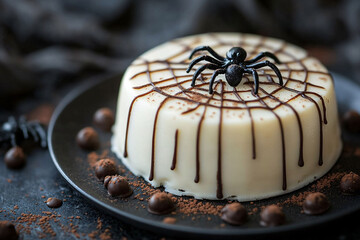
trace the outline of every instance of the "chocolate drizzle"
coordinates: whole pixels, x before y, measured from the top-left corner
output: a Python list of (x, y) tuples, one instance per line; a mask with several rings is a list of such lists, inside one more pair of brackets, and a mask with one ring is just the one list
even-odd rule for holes
[(178, 131), (179, 133), (178, 128), (175, 133), (174, 149), (173, 158), (172, 164), (170, 169), (173, 170), (175, 169), (177, 160), (177, 156), (178, 142)]
[[(250, 89), (228, 87), (224, 81), (215, 81), (214, 94), (208, 95), (208, 83), (207, 78), (213, 73), (202, 73), (199, 78), (201, 82), (197, 83), (195, 87), (189, 87), (192, 79), (192, 73), (184, 74), (188, 64), (187, 60), (173, 60), (185, 56), (181, 59), (186, 59), (193, 46), (197, 43), (198, 39), (188, 45), (176, 41), (172, 42), (184, 48), (168, 59), (149, 62), (139, 59), (143, 62), (132, 65), (144, 66), (145, 70), (138, 72), (129, 79), (133, 80), (145, 74), (149, 83), (135, 86), (132, 88), (146, 91), (133, 99), (129, 107), (124, 148), (124, 157), (128, 157), (128, 146), (129, 131), (133, 106), (138, 99), (143, 98), (153, 93), (159, 94), (164, 97), (156, 112), (153, 127), (152, 143), (151, 166), (149, 177), (150, 182), (154, 178), (156, 155), (156, 132), (159, 114), (169, 100), (176, 100), (193, 105), (180, 114), (188, 114), (197, 110), (201, 107), (204, 107), (199, 115), (196, 136), (195, 176), (193, 181), (197, 184), (200, 180), (200, 143), (202, 124), (207, 113), (208, 108), (219, 109), (219, 113), (217, 168), (217, 198), (223, 198), (222, 183), (222, 130), (224, 110), (245, 110), (250, 118), (252, 141), (252, 158), (256, 160), (256, 152), (255, 125), (252, 113), (253, 110), (263, 110), (271, 112), (278, 121), (281, 139), (282, 157), (282, 189), (287, 190), (286, 157), (285, 138), (282, 118), (274, 111), (281, 107), (286, 107), (294, 113), (299, 131), (299, 153), (298, 166), (302, 168), (305, 164), (303, 156), (304, 141), (302, 124), (299, 114), (290, 102), (298, 98), (302, 98), (313, 103), (316, 107), (318, 114), (320, 128), (319, 133), (319, 166), (323, 165), (323, 123), (327, 124), (325, 101), (319, 93), (308, 90), (308, 87), (319, 89), (324, 89), (324, 87), (308, 82), (310, 74), (331, 75), (325, 71), (313, 71), (308, 69), (303, 62), (308, 56), (299, 59), (287, 51), (285, 41), (280, 47), (275, 48), (266, 44), (266, 38), (262, 38), (256, 46), (246, 43), (242, 35), (240, 42), (224, 42), (215, 35), (210, 35), (217, 44), (213, 44), (211, 48), (239, 46), (246, 47), (254, 47), (252, 51), (248, 52), (250, 56), (259, 52), (261, 48), (269, 49), (275, 54), (285, 55), (292, 60), (282, 61), (281, 70), (285, 82), (283, 86), (279, 86), (273, 79), (276, 75), (268, 69), (262, 69), (259, 73), (259, 77), (265, 77), (266, 81), (261, 83), (258, 94), (254, 94), (254, 84), (250, 75), (243, 75)], [(177, 164), (179, 137), (179, 128), (175, 133), (174, 149), (172, 163), (170, 169), (174, 170)], [(286, 101), (275, 96), (280, 91), (287, 91), (295, 94)], [(151, 74), (160, 72), (171, 73), (170, 77), (153, 80)], [(305, 78), (300, 80), (293, 77), (293, 73), (305, 73)], [(268, 91), (261, 87), (267, 85), (276, 86), (276, 90)], [(240, 95), (244, 93), (251, 93), (254, 99), (246, 99)], [(289, 86), (290, 83), (303, 86), (303, 90), (296, 89)], [(151, 64), (164, 65), (164, 67), (151, 70)], [(291, 69), (290, 64), (300, 64), (301, 69)], [(271, 100), (276, 106), (270, 106), (265, 100)], [(167, 89), (175, 89), (175, 93), (169, 93)], [(320, 100), (322, 106), (316, 101), (314, 97)], [(182, 73), (177, 76), (175, 72)], [(232, 95), (236, 98), (227, 97)]]
[(218, 152), (217, 171), (217, 197), (218, 199), (222, 199), (223, 198), (222, 187), (222, 163), (221, 159), (222, 151), (222, 137), (223, 109), (224, 89), (224, 82), (221, 82), (221, 92), (220, 97), (221, 95), (220, 102), (220, 109), (219, 107), (220, 115), (218, 133)]

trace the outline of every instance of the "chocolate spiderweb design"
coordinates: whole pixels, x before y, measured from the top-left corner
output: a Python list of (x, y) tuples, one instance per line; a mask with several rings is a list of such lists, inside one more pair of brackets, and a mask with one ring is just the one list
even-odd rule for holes
[[(283, 122), (275, 110), (284, 106), (294, 113), (298, 126), (300, 139), (298, 166), (304, 166), (303, 151), (303, 127), (298, 113), (290, 102), (298, 98), (302, 98), (313, 103), (317, 108), (320, 130), (318, 166), (323, 165), (323, 136), (322, 123), (327, 124), (325, 103), (323, 97), (319, 94), (308, 89), (310, 88), (324, 89), (324, 87), (308, 82), (310, 74), (330, 75), (325, 71), (313, 71), (308, 69), (304, 63), (308, 56), (299, 59), (286, 50), (286, 43), (284, 42), (276, 48), (267, 44), (266, 38), (262, 38), (255, 46), (246, 42), (246, 36), (242, 35), (237, 42), (231, 41), (223, 41), (214, 34), (210, 37), (217, 43), (210, 45), (214, 49), (220, 48), (229, 49), (234, 46), (253, 49), (248, 52), (249, 58), (266, 49), (278, 56), (282, 55), (287, 57), (288, 61), (284, 61), (278, 66), (282, 73), (284, 85), (280, 87), (276, 76), (269, 68), (258, 69), (260, 80), (259, 93), (255, 96), (252, 76), (245, 74), (243, 81), (247, 87), (231, 87), (219, 76), (215, 83), (214, 94), (208, 94), (208, 82), (213, 72), (203, 72), (198, 79), (195, 87), (190, 87), (193, 71), (189, 75), (185, 72), (189, 62), (187, 58), (191, 50), (197, 44), (198, 39), (188, 45), (176, 40), (171, 42), (182, 48), (178, 53), (164, 60), (158, 60), (150, 62), (140, 59), (140, 63), (132, 64), (138, 66), (144, 66), (145, 70), (137, 73), (131, 77), (131, 81), (140, 76), (146, 76), (148, 83), (132, 87), (136, 89), (145, 89), (146, 91), (133, 99), (129, 109), (125, 135), (124, 157), (128, 157), (127, 146), (130, 122), (133, 106), (137, 99), (146, 97), (153, 93), (161, 94), (164, 98), (159, 105), (156, 112), (153, 127), (152, 144), (151, 167), (149, 177), (150, 181), (154, 179), (156, 131), (159, 113), (165, 104), (170, 100), (184, 101), (193, 106), (180, 114), (188, 114), (202, 108), (203, 110), (198, 119), (198, 124), (196, 136), (196, 155), (194, 183), (198, 183), (200, 179), (200, 141), (202, 125), (208, 109), (217, 109), (219, 113), (217, 168), (217, 198), (223, 198), (222, 185), (222, 136), (223, 114), (225, 110), (246, 111), (250, 119), (251, 126), (252, 158), (256, 160), (255, 126), (252, 111), (257, 110), (269, 111), (275, 116), (278, 122), (280, 131), (282, 151), (282, 189), (287, 190), (286, 159), (286, 153)], [(174, 135), (174, 152), (170, 170), (176, 169), (178, 139), (181, 132), (177, 129)], [(282, 101), (276, 94), (281, 91), (287, 91), (292, 93), (291, 98)], [(152, 75), (161, 72), (169, 73), (170, 77), (153, 80)], [(305, 73), (300, 80), (293, 75), (300, 76), (296, 73)], [(291, 68), (291, 64), (298, 64), (301, 68)], [(243, 94), (250, 94), (252, 98), (245, 98)], [(154, 64), (162, 66), (152, 70)], [(320, 98), (321, 105), (313, 98)], [(176, 71), (182, 73), (177, 75)], [(296, 84), (295, 88), (290, 86)], [(184, 60), (174, 60), (180, 58)], [(269, 86), (265, 88), (261, 86)]]

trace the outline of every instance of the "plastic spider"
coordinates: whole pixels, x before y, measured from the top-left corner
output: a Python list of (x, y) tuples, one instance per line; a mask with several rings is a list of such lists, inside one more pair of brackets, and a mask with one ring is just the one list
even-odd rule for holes
[(283, 86), (283, 81), (281, 73), (277, 67), (272, 63), (267, 60), (259, 62), (256, 62), (265, 57), (273, 59), (276, 63), (281, 64), (277, 57), (273, 54), (269, 52), (262, 52), (260, 53), (252, 59), (245, 61), (247, 54), (243, 48), (239, 47), (234, 47), (229, 50), (226, 54), (226, 58), (221, 56), (217, 53), (209, 46), (199, 46), (194, 49), (191, 53), (189, 59), (191, 59), (194, 54), (199, 51), (208, 51), (213, 57), (205, 55), (197, 57), (190, 63), (188, 68), (185, 72), (189, 73), (193, 66), (199, 62), (204, 60), (210, 63), (204, 65), (198, 68), (195, 72), (193, 76), (191, 86), (194, 87), (197, 77), (206, 69), (215, 70), (211, 78), (209, 88), (209, 93), (212, 94), (213, 92), (213, 85), (216, 77), (220, 74), (225, 74), (226, 81), (233, 87), (237, 86), (241, 81), (244, 73), (252, 74), (254, 80), (255, 86), (254, 94), (258, 94), (259, 82), (259, 78), (256, 69), (267, 66), (271, 68), (275, 73), (279, 80), (279, 84)]
[(46, 136), (46, 132), (41, 124), (35, 121), (29, 122), (26, 121), (25, 117), (21, 116), (17, 122), (14, 117), (9, 117), (7, 122), (3, 123), (0, 129), (0, 144), (5, 144), (3, 143), (9, 142), (13, 147), (18, 145), (18, 141), (23, 139), (27, 139), (31, 136), (34, 142), (40, 142), (41, 147), (46, 147), (47, 145)]

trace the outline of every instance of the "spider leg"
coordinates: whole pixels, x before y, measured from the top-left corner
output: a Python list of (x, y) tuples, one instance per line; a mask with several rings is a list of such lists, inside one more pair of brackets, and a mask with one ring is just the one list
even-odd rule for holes
[(22, 131), (24, 138), (24, 139), (28, 139), (29, 135), (28, 130), (26, 126), (26, 120), (24, 116), (21, 116), (19, 119), (19, 127)]
[(212, 49), (211, 47), (207, 46), (199, 46), (194, 49), (193, 50), (190, 55), (189, 58), (190, 60), (196, 52), (201, 51), (208, 51), (212, 56), (221, 61), (224, 61), (225, 59), (225, 58), (221, 56)]
[(15, 129), (17, 126), (18, 125), (14, 117), (12, 116), (11, 115), (8, 119), (9, 126), (12, 126), (10, 127)]
[(220, 68), (217, 65), (213, 64), (206, 64), (197, 69), (193, 76), (191, 86), (193, 87), (195, 86), (195, 82), (199, 74), (200, 75), (205, 69), (209, 69), (214, 70)]
[(14, 128), (14, 130), (16, 129), (18, 125), (14, 117), (12, 116), (11, 115), (8, 119), (9, 128), (7, 130), (10, 132), (11, 144), (13, 147), (18, 145), (17, 142), (16, 135), (16, 131), (13, 131)]
[(16, 136), (13, 132), (10, 136), (11, 139), (11, 143), (12, 147), (18, 146), (17, 145), (16, 140)]
[(255, 87), (254, 92), (256, 94), (258, 93), (259, 85), (259, 78), (257, 73), (255, 69), (245, 69), (245, 72), (248, 73), (252, 74), (253, 75), (254, 83)]
[(209, 94), (213, 94), (213, 85), (216, 78), (219, 74), (223, 74), (227, 72), (226, 71), (225, 69), (219, 69), (215, 71), (212, 76), (210, 81), (209, 88)]
[(277, 76), (279, 80), (279, 84), (282, 86), (283, 85), (283, 81), (281, 73), (279, 69), (272, 63), (267, 60), (264, 61), (248, 65), (245, 66), (248, 68), (253, 68), (257, 69), (266, 66), (270, 67), (275, 73)]
[(252, 59), (245, 61), (244, 62), (245, 65), (254, 63), (259, 60), (265, 57), (268, 57), (274, 60), (277, 64), (281, 64), (281, 62), (279, 60), (273, 53), (269, 52), (262, 52), (260, 53)]
[(33, 136), (34, 142), (39, 142), (39, 137), (37, 133), (33, 127), (34, 127), (33, 124), (34, 123), (28, 123), (27, 126), (28, 129), (31, 134), (32, 138)]
[(205, 60), (211, 63), (221, 66), (223, 63), (209, 56), (205, 55), (201, 56), (200, 56), (194, 59), (189, 65), (188, 70), (187, 68), (186, 72), (189, 73), (193, 66), (199, 62), (203, 60)]
[(35, 128), (35, 130), (39, 136), (41, 141), (41, 144), (40, 142), (41, 147), (45, 148), (47, 145), (46, 132), (42, 126), (39, 122), (33, 122), (32, 124), (31, 122), (31, 127)]

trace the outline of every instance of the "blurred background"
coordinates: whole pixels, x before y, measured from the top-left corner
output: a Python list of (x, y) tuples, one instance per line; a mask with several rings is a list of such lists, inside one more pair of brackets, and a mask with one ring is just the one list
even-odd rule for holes
[[(25, 114), (29, 120), (37, 119), (44, 124), (48, 124), (54, 108), (70, 90), (95, 78), (101, 78), (123, 72), (136, 57), (145, 51), (163, 42), (187, 35), (209, 32), (234, 32), (253, 33), (282, 39), (307, 49), (310, 55), (317, 57), (332, 71), (345, 76), (354, 82), (360, 84), (360, 0), (171, 0), (0, 0), (0, 126), (10, 115), (19, 116)], [(151, 239), (144, 236), (144, 232), (120, 222), (87, 204), (79, 194), (71, 189), (52, 164), (47, 151), (36, 151), (29, 155), (29, 166), (18, 172), (5, 169), (5, 165), (1, 164), (2, 153), (0, 149), (0, 207), (14, 212), (15, 208), (14, 204), (19, 204), (17, 213), (30, 212), (34, 214), (42, 214), (41, 195), (58, 196), (75, 196), (58, 211), (63, 215), (62, 224), (68, 224), (67, 218), (74, 214), (81, 215), (79, 231), (87, 234), (97, 228), (94, 218), (104, 222), (104, 228), (110, 226), (113, 236), (136, 236), (128, 239)], [(353, 218), (340, 219), (332, 225), (324, 225), (323, 230), (318, 230), (318, 235), (326, 232), (326, 239), (360, 239), (360, 234), (357, 219), (359, 215), (355, 212)], [(298, 239), (320, 239), (307, 229)], [(344, 98), (352, 100), (358, 96), (354, 88), (352, 95), (346, 90)], [(32, 235), (22, 233), (26, 239), (37, 239), (37, 225)], [(54, 228), (58, 236), (66, 233), (60, 228)], [(0, 219), (10, 219), (3, 211)], [(360, 104), (355, 101), (358, 110)]]
[(211, 0), (174, 0), (170, 1), (152, 0), (30, 0), (0, 0), (0, 121), (10, 114), (23, 114), (34, 110), (33, 114), (48, 115), (66, 92), (92, 77), (123, 72), (133, 59), (146, 50), (170, 39), (187, 35), (206, 32), (241, 32), (254, 33), (283, 39), (306, 48), (313, 56), (317, 57), (331, 70), (345, 75), (354, 81), (360, 82), (360, 0), (253, 0), (223, 1)]

